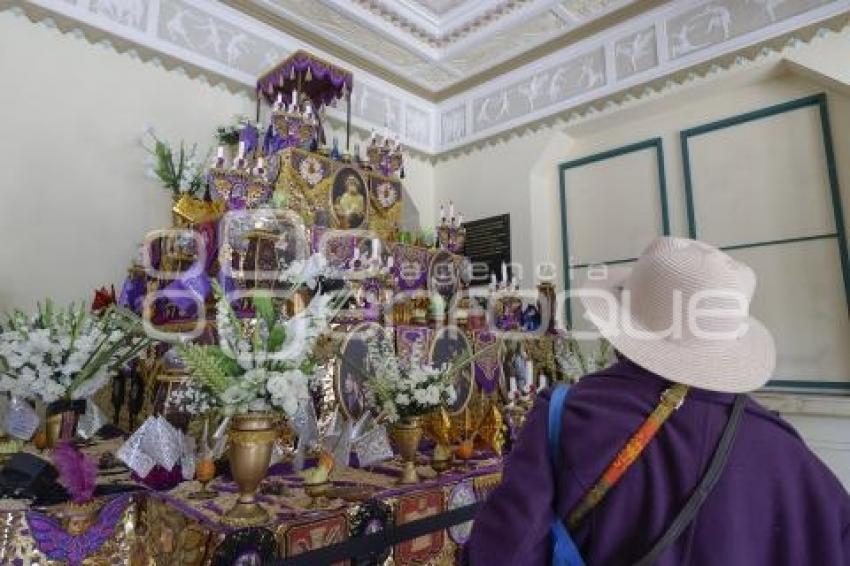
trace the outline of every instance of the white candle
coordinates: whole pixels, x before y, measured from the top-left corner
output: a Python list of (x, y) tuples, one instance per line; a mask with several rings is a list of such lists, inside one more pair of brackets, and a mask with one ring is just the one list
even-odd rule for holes
[(388, 270), (393, 268), (394, 266), (394, 260), (393, 256), (389, 256), (386, 264)]
[(282, 107), (283, 103), (283, 96), (281, 92), (278, 92), (276, 103), (277, 108), (278, 108)]
[(360, 258), (360, 252), (359, 247), (355, 246), (354, 250), (353, 259), (355, 260), (359, 260)]
[(263, 169), (264, 167), (264, 159), (263, 157), (259, 157), (257, 161), (256, 167), (259, 169)]
[(533, 362), (529, 359), (526, 363), (526, 371), (527, 387), (530, 391), (532, 385), (533, 375)]
[(373, 238), (371, 244), (371, 253), (373, 258), (376, 259), (379, 257), (379, 241), (377, 238)]
[(224, 158), (224, 147), (222, 146), (218, 146), (217, 151), (217, 159), (219, 160), (223, 160)]
[(514, 395), (517, 391), (517, 381), (515, 377), (511, 377), (510, 380), (510, 394)]
[(548, 382), (546, 374), (541, 372), (539, 376), (539, 383), (538, 390), (542, 390), (548, 387)]
[(441, 204), (440, 207), (440, 217), (441, 223), (444, 223), (445, 221), (445, 210), (444, 205)]
[(506, 262), (502, 262), (501, 269), (501, 279), (503, 283), (507, 283), (507, 267), (505, 263)]
[(244, 140), (239, 142), (238, 151), (238, 158), (240, 159), (244, 158), (245, 150), (245, 144)]
[(453, 219), (455, 215), (454, 214), (454, 206), (452, 201), (450, 201), (449, 216)]

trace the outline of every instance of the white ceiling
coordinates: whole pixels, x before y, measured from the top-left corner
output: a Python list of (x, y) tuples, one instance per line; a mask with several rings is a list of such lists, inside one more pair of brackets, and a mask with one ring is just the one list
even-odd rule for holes
[[(850, 0), (636, 0), (490, 0), (227, 0), (30, 0), (9, 9), (101, 44), (115, 44), (154, 63), (185, 72), (253, 94), (257, 76), (297, 49), (305, 49), (355, 72), (350, 108), (351, 124), (364, 130), (385, 127), (400, 135), (406, 146), (435, 155), (557, 116), (580, 119), (579, 110), (589, 116), (656, 92), (646, 86), (667, 77), (664, 93), (675, 77), (696, 78), (698, 69), (719, 69), (716, 63), (736, 52), (735, 65), (746, 56), (780, 57), (776, 42), (799, 43), (798, 30), (806, 29), (803, 39), (828, 27), (846, 25)], [(403, 10), (423, 26), (432, 24), (463, 31), (445, 32), (442, 46), (428, 44), (409, 24), (374, 7), (380, 4)], [(589, 25), (594, 19), (629, 3), (628, 14), (619, 13)], [(345, 108), (327, 108), (328, 116), (343, 121), (347, 116)], [(513, 60), (494, 68), (495, 62), (525, 51), (524, 61)], [(546, 37), (561, 38), (528, 53)], [(501, 10), (492, 16), (481, 15), (482, 8)], [(453, 89), (437, 91), (439, 84), (457, 84)], [(475, 77), (459, 84), (458, 75)], [(581, 32), (559, 37), (575, 28)], [(0, 0), (0, 11), (9, 6)]]
[(593, 21), (638, 0), (249, 0), (256, 6), (274, 13), (343, 49), (350, 51), (432, 93), (437, 93)]

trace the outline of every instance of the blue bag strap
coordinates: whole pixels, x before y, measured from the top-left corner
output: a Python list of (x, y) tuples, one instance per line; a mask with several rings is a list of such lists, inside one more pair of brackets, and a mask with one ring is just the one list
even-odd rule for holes
[[(558, 384), (553, 390), (550, 398), (548, 420), (548, 443), (550, 459), (553, 469), (554, 483), (557, 479), (563, 412), (569, 389), (565, 384)], [(584, 562), (573, 540), (560, 518), (554, 515), (550, 530), (553, 541), (552, 566), (584, 566)]]
[(548, 429), (548, 442), (550, 459), (554, 471), (558, 472), (558, 466), (563, 412), (567, 396), (570, 388), (564, 384), (558, 384), (552, 392), (549, 404)]

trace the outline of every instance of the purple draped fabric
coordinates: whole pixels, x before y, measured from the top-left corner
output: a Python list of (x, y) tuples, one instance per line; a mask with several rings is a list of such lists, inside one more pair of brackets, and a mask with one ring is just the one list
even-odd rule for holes
[(159, 465), (155, 465), (147, 475), (143, 479), (134, 472), (131, 473), (131, 478), (147, 487), (156, 491), (166, 491), (172, 489), (178, 485), (184, 480), (180, 464), (173, 466), (172, 470), (167, 470)]
[(183, 276), (176, 279), (167, 285), (163, 291), (167, 293), (174, 293), (174, 295), (166, 295), (170, 303), (176, 305), (181, 311), (188, 312), (196, 312), (193, 308), (203, 304), (210, 294), (212, 288), (209, 277), (205, 273), (201, 273), (194, 276)]
[(240, 142), (244, 142), (245, 146), (245, 155), (248, 155), (258, 147), (259, 133), (256, 126), (247, 122), (240, 131), (239, 140)]
[(125, 279), (117, 302), (120, 307), (126, 308), (132, 311), (137, 315), (141, 315), (144, 300), (146, 292), (146, 276), (142, 273), (129, 273)]
[[(835, 477), (806, 446), (790, 425), (749, 399), (727, 466), (694, 522), (657, 562), (660, 566), (699, 565), (749, 566), (850, 565), (850, 497)], [(492, 494), (477, 515), (466, 557), (475, 565), (547, 565), (551, 552), (549, 533), (555, 500), (558, 515), (563, 518), (594, 483), (630, 435), (634, 433), (656, 404), (669, 383), (626, 360), (608, 369), (582, 379), (571, 391), (564, 411), (560, 472), (554, 479), (547, 448), (548, 391), (539, 397), (511, 454), (507, 457), (503, 482)], [(680, 410), (675, 412), (621, 480), (572, 535), (588, 565), (630, 565), (646, 553), (671, 522), (703, 474), (728, 418), (733, 395), (692, 389)]]
[(267, 156), (271, 156), (291, 145), (286, 138), (278, 134), (275, 130), (274, 126), (270, 124), (265, 133), (263, 141), (263, 154)]

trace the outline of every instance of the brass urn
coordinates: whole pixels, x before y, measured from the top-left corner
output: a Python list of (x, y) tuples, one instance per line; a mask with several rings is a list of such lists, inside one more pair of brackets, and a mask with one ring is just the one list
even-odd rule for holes
[(239, 494), (236, 503), (225, 515), (225, 521), (235, 526), (249, 526), (263, 524), (269, 520), (269, 514), (256, 500), (256, 493), (261, 482), (265, 477), (270, 463), (273, 445), (278, 433), (276, 426), (279, 416), (271, 412), (250, 412), (232, 416), (229, 434), (230, 445), (229, 456), (231, 474), (238, 487)]
[(393, 425), (391, 434), (393, 442), (402, 459), (403, 467), (398, 483), (402, 485), (415, 484), (419, 482), (419, 477), (416, 468), (416, 457), (418, 448), (423, 432), (421, 420), (419, 417), (405, 417)]

